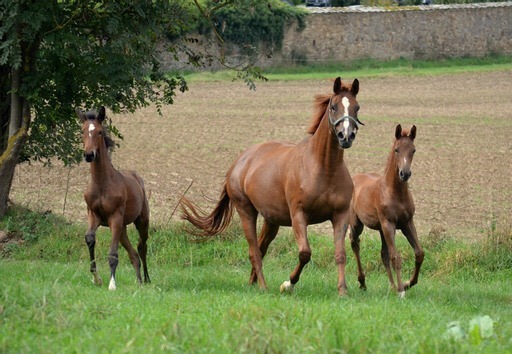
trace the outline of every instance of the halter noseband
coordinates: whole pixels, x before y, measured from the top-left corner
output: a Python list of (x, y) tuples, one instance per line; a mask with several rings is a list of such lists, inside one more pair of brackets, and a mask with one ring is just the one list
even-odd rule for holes
[(353, 117), (349, 115), (344, 115), (336, 120), (334, 122), (331, 115), (332, 104), (331, 106), (332, 100), (332, 96), (329, 101), (328, 112), (329, 123), (331, 124), (334, 130), (334, 134), (335, 133), (335, 127), (341, 122), (346, 119), (352, 120), (355, 124), (356, 125), (356, 129), (359, 129), (359, 125), (364, 125), (364, 123), (363, 123), (356, 118)]

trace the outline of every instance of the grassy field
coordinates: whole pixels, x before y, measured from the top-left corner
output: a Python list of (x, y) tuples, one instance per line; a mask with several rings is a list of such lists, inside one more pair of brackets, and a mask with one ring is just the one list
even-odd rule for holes
[[(269, 290), (265, 292), (246, 284), (250, 270), (246, 244), (235, 223), (221, 238), (205, 243), (192, 243), (178, 224), (170, 228), (152, 230), (148, 262), (153, 284), (138, 286), (125, 252), (120, 252), (120, 265), (118, 269), (118, 290), (112, 292), (92, 284), (88, 266), (88, 253), (80, 236), (82, 228), (50, 214), (40, 214), (15, 208), (2, 222), (1, 227), (11, 231), (24, 224), (28, 240), (4, 246), (0, 268), (0, 352), (157, 352), (161, 351), (215, 353), (237, 352), (302, 353), (366, 353), (370, 352), (415, 353), (504, 353), (512, 351), (512, 295), (510, 291), (512, 272), (512, 234), (490, 230), (484, 243), (467, 243), (445, 238), (431, 239), (425, 243), (426, 259), (419, 284), (408, 292), (404, 300), (399, 300), (395, 292), (390, 290), (379, 257), (379, 241), (372, 235), (363, 235), (362, 254), (367, 276), (368, 291), (358, 290), (353, 256), (349, 251), (348, 274), (349, 297), (338, 298), (331, 238), (315, 234), (310, 237), (314, 256), (292, 295), (279, 295), (279, 285), (286, 280), (296, 261), (297, 253), (293, 237), (288, 231), (277, 238), (264, 263)], [(98, 234), (99, 270), (103, 279), (108, 279), (107, 249), (110, 234), (104, 229)], [(398, 238), (406, 276), (413, 270), (413, 254), (402, 238)]]
[[(256, 92), (246, 92), (241, 83), (230, 84), (216, 74), (211, 77), (191, 77), (191, 91), (176, 98), (176, 105), (164, 108), (164, 117), (158, 116), (153, 107), (132, 115), (112, 117), (126, 138), (113, 156), (115, 167), (134, 168), (142, 174), (151, 193), (152, 220), (148, 259), (152, 284), (139, 286), (125, 251), (121, 249), (116, 292), (92, 285), (89, 269), (89, 257), (84, 241), (85, 206), (81, 193), (90, 173), (85, 163), (71, 170), (58, 165), (49, 169), (38, 164), (19, 166), (13, 186), (13, 207), (0, 223), (6, 238), (0, 242), (0, 353), (132, 352), (255, 353), (512, 353), (512, 227), (510, 218), (512, 207), (511, 157), (512, 103), (507, 97), (511, 92), (512, 64), (501, 58), (485, 61), (450, 61), (443, 63), (398, 62), (388, 67), (366, 62), (350, 67), (316, 68), (317, 74), (284, 71), (268, 73), (272, 82), (259, 85)], [(269, 289), (265, 292), (247, 285), (250, 271), (246, 242), (236, 220), (224, 234), (206, 243), (193, 243), (172, 210), (187, 187), (195, 181), (187, 196), (199, 202), (202, 192), (215, 198), (226, 170), (239, 151), (255, 142), (273, 139), (297, 141), (303, 138), (313, 94), (328, 92), (332, 84), (328, 79), (340, 71), (347, 77), (361, 79), (361, 118), (366, 124), (347, 156), (351, 173), (379, 169), (387, 156), (395, 123), (418, 125), (417, 150), (411, 183), (417, 206), (416, 218), (421, 242), (426, 254), (418, 285), (410, 290), (403, 301), (390, 289), (380, 258), (380, 241), (375, 232), (363, 232), (361, 253), (369, 290), (358, 290), (355, 260), (348, 246), (347, 276), (349, 296), (338, 298), (333, 241), (329, 227), (310, 228), (310, 242), (313, 255), (292, 295), (280, 295), (279, 288), (297, 263), (297, 246), (289, 229), (282, 228), (263, 263)], [(109, 276), (107, 256), (111, 233), (103, 227), (97, 234), (97, 255), (99, 271), (105, 283)], [(396, 236), (403, 263), (402, 275), (407, 279), (413, 268), (414, 254), (401, 234)], [(135, 243), (135, 230), (130, 226), (130, 236)]]

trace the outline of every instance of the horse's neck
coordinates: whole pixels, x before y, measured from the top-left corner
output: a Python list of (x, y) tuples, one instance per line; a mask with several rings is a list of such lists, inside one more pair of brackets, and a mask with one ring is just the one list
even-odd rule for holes
[(328, 118), (324, 115), (322, 121), (316, 131), (311, 138), (310, 142), (313, 155), (318, 159), (319, 163), (323, 166), (323, 170), (327, 172), (335, 171), (337, 167), (343, 159), (344, 150), (339, 147), (339, 143), (332, 133), (329, 125)]
[(397, 167), (396, 160), (394, 153), (394, 149), (393, 149), (387, 163), (384, 176), (387, 187), (399, 193), (408, 194), (408, 183), (404, 182), (399, 179)]
[(109, 157), (108, 150), (105, 148), (100, 150), (99, 154), (98, 159), (94, 159), (91, 163), (91, 173), (92, 179), (94, 183), (101, 186), (104, 185), (108, 185), (117, 172), (114, 168), (111, 162)]

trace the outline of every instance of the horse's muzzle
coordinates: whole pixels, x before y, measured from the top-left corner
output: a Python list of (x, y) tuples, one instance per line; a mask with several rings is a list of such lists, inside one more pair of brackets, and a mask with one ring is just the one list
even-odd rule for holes
[(411, 171), (406, 171), (400, 170), (399, 173), (399, 177), (401, 181), (406, 182), (411, 177), (412, 173)]
[(356, 133), (354, 132), (352, 132), (346, 136), (344, 134), (341, 130), (337, 135), (338, 141), (341, 148), (346, 149), (350, 148), (352, 145), (352, 144), (356, 137)]
[(94, 151), (90, 152), (86, 152), (84, 153), (84, 157), (85, 161), (89, 163), (93, 161), (95, 157), (95, 155)]

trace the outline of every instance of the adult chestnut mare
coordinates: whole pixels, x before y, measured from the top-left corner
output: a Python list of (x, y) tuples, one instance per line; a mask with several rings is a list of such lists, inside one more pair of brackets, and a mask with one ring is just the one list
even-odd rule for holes
[[(280, 226), (292, 226), (299, 249), (299, 262), (291, 274), (290, 279), (281, 285), (281, 291), (292, 291), (293, 287), (298, 281), (304, 266), (310, 261), (311, 251), (307, 236), (307, 226), (330, 220), (334, 228), (335, 250), (335, 259), (338, 266), (338, 288), (340, 295), (346, 293), (345, 270), (346, 255), (344, 242), (349, 220), (349, 209), (353, 186), (352, 180), (343, 158), (345, 149), (350, 148), (356, 136), (360, 122), (357, 117), (359, 107), (356, 97), (360, 85), (356, 78), (349, 86), (345, 86), (339, 77), (334, 81), (333, 94), (317, 95), (315, 105), (316, 111), (311, 124), (307, 131), (310, 135), (297, 144), (281, 142), (267, 142), (253, 146), (242, 153), (232, 165), (228, 172), (220, 198), (215, 208), (209, 215), (202, 212), (191, 202), (184, 197), (181, 202), (182, 217), (199, 229), (198, 234), (205, 236), (217, 235), (227, 227), (233, 215), (233, 206), (238, 211), (249, 248), (249, 256), (252, 266), (252, 270), (249, 280), (250, 285), (258, 282), (260, 288), (266, 289), (267, 285), (262, 270), (262, 259), (265, 255), (270, 244), (276, 236)], [(263, 217), (263, 224), (258, 239), (256, 231), (258, 213)]]
[[(358, 278), (361, 288), (366, 289), (365, 279), (360, 260), (360, 241), (359, 237), (365, 225), (370, 228), (380, 232), (382, 245), (381, 258), (386, 270), (391, 286), (396, 289), (402, 299), (405, 295), (405, 291), (417, 283), (420, 270), (424, 257), (424, 253), (419, 243), (413, 218), (415, 210), (413, 199), (408, 187), (408, 181), (411, 175), (411, 165), (415, 151), (414, 140), (416, 136), (416, 126), (412, 126), (410, 132), (403, 130), (400, 124), (395, 128), (395, 140), (387, 161), (387, 165), (383, 176), (373, 173), (354, 175), (354, 190), (351, 204), (350, 231), (351, 246), (356, 257), (358, 268)], [(401, 230), (414, 250), (415, 256), (415, 270), (410, 280), (402, 283), (401, 274), (401, 259), (395, 245), (395, 233), (397, 229)], [(396, 287), (390, 268), (390, 261), (393, 266), (397, 280)]]
[[(98, 113), (91, 111), (84, 113), (77, 108), (76, 112), (82, 123), (85, 162), (91, 163), (91, 180), (84, 194), (88, 212), (88, 228), (85, 239), (90, 255), (90, 270), (93, 274), (93, 282), (97, 285), (102, 285), (102, 280), (97, 271), (95, 257), (95, 251), (96, 231), (100, 225), (107, 226), (111, 229), (112, 235), (109, 256), (109, 262), (111, 273), (109, 290), (116, 290), (115, 274), (118, 263), (118, 248), (119, 242), (127, 250), (131, 262), (135, 270), (138, 282), (142, 284), (140, 265), (142, 259), (145, 283), (150, 282), (146, 261), (149, 218), (149, 208), (143, 181), (134, 171), (118, 171), (112, 165), (109, 155), (109, 150), (114, 144), (106, 132), (102, 124), (105, 118), (105, 108), (101, 107)], [(134, 223), (139, 235), (138, 252), (134, 250), (128, 238), (126, 225)]]

